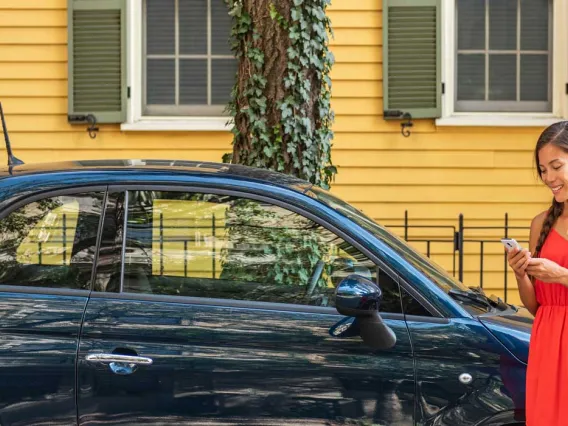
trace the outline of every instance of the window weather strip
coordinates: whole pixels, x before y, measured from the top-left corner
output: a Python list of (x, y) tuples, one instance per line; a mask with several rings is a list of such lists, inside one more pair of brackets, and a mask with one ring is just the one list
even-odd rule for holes
[(128, 216), (129, 200), (129, 192), (127, 189), (125, 192), (124, 212), (123, 235), (123, 239), (121, 253), (121, 262), (120, 285), (120, 293), (124, 292), (123, 291), (124, 280), (125, 260), (126, 245), (127, 225)]

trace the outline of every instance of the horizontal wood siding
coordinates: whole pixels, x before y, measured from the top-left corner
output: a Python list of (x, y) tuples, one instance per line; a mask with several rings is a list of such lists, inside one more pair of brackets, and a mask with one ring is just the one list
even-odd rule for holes
[[(457, 226), (458, 215), (463, 212), (467, 226), (503, 226), (506, 211), (512, 226), (528, 226), (531, 218), (547, 206), (551, 197), (538, 181), (533, 167), (532, 150), (541, 128), (437, 128), (432, 120), (415, 121), (410, 138), (401, 136), (399, 123), (382, 119), (382, 23), (381, 0), (335, 0), (329, 12), (336, 33), (331, 46), (337, 62), (333, 69), (333, 108), (336, 114), (333, 160), (339, 169), (333, 191), (401, 235), (404, 213), (408, 212), (411, 224)], [(223, 154), (231, 150), (231, 135), (227, 132), (121, 132), (118, 125), (103, 125), (95, 140), (90, 139), (84, 125), (68, 125), (67, 120), (67, 0), (1, 0), (0, 5), (0, 95), (16, 155), (27, 162), (72, 159), (127, 158), (169, 158), (220, 161)], [(484, 287), (496, 294), (503, 296), (503, 252), (500, 244), (486, 244)], [(466, 243), (464, 281), (470, 285), (479, 285), (479, 243)], [(429, 249), (433, 258), (449, 271), (453, 271), (454, 261), (451, 243), (433, 243)], [(410, 229), (410, 238), (451, 238), (451, 228)], [(492, 238), (496, 241), (503, 234), (503, 230), (468, 231), (467, 238)], [(509, 300), (518, 301), (513, 274), (508, 274)], [(514, 230), (509, 233), (521, 239), (527, 238), (527, 230)], [(414, 246), (425, 253), (428, 249), (425, 243), (413, 242)], [(6, 162), (5, 152), (1, 150), (0, 161)]]

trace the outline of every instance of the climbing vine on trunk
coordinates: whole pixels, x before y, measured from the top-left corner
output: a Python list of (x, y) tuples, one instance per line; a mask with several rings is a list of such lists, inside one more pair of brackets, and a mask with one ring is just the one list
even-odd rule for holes
[(335, 59), (329, 49), (329, 36), (333, 34), (330, 21), (326, 13), (330, 0), (225, 0), (233, 20), (231, 36), (231, 47), (239, 62), (237, 76), (228, 107), (234, 126), (233, 150), (230, 162), (274, 170), (302, 178), (327, 189), (337, 171), (331, 160), (332, 123), (335, 118), (330, 106), (331, 84), (329, 74)]

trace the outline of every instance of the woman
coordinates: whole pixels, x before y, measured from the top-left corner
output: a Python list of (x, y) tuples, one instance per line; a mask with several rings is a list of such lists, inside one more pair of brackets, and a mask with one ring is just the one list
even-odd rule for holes
[(538, 215), (531, 221), (529, 248), (511, 250), (508, 254), (508, 262), (515, 274), (522, 303), (535, 317), (530, 342), (526, 390), (527, 426), (555, 426), (568, 424), (568, 208), (564, 207), (568, 204), (568, 122), (560, 122), (552, 125), (543, 131), (536, 144), (535, 153), (536, 165), (540, 179), (551, 189), (553, 196), (552, 207)]

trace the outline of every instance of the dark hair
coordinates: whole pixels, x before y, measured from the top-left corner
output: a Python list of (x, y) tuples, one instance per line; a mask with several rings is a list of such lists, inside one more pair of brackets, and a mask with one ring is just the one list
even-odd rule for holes
[[(542, 148), (548, 144), (552, 144), (568, 153), (568, 121), (561, 121), (553, 124), (546, 128), (541, 134), (537, 142), (534, 153), (537, 172), (542, 181), (542, 173), (539, 164), (539, 153)], [(553, 197), (551, 207), (547, 210), (547, 215), (543, 223), (542, 228), (537, 243), (534, 256), (538, 256), (547, 237), (558, 218), (563, 213), (564, 207), (564, 203), (557, 202)]]

